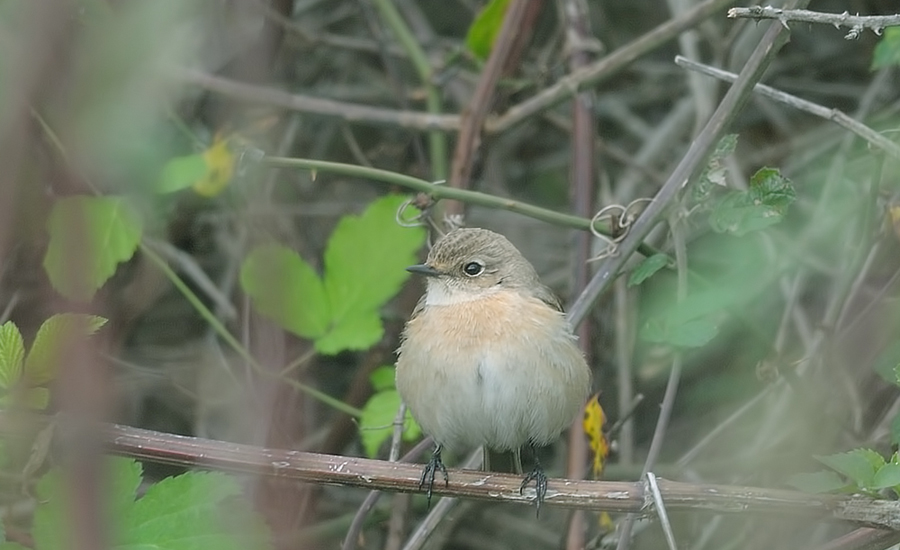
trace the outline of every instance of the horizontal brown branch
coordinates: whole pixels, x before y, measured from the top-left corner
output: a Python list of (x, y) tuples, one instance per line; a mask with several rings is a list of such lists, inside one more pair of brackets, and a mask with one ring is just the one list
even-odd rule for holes
[[(419, 487), (422, 465), (260, 447), (177, 435), (118, 425), (102, 425), (97, 434), (110, 453), (156, 462), (238, 473), (276, 477), (311, 483), (331, 484), (375, 490), (416, 493), (422, 491)], [(659, 488), (667, 510), (687, 510), (717, 513), (749, 513), (780, 514), (849, 521), (866, 526), (900, 530), (900, 502), (841, 495), (814, 495), (788, 490), (718, 485), (693, 484), (659, 479)], [(653, 502), (644, 482), (585, 481), (553, 478), (549, 480), (545, 504), (580, 509), (614, 512), (627, 512), (654, 515)], [(519, 494), (520, 477), (506, 474), (451, 469), (449, 486), (437, 483), (434, 488), (435, 494), (499, 502), (531, 503), (535, 492), (528, 488), (523, 496)], [(23, 423), (11, 421), (0, 413), (0, 435), (6, 436), (24, 431)], [(64, 423), (57, 430), (65, 430)]]

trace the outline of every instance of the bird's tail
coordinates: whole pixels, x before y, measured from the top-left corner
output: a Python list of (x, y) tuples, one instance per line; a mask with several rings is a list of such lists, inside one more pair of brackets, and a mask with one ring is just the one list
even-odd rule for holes
[(508, 473), (521, 475), (524, 473), (521, 456), (521, 448), (518, 448), (513, 451), (495, 451), (485, 447), (483, 449), (483, 470), (500, 473)]

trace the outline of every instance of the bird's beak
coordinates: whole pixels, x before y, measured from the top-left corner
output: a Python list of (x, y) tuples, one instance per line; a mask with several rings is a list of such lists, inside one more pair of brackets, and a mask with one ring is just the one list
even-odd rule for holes
[(413, 273), (431, 277), (439, 276), (441, 273), (432, 267), (425, 264), (416, 264), (418, 265), (413, 265), (406, 268), (407, 271)]

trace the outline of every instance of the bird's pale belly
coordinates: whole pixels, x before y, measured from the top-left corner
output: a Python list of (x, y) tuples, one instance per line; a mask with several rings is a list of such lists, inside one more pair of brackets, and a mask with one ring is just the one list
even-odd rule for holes
[(566, 329), (563, 316), (537, 300), (512, 304), (510, 298), (499, 293), (488, 298), (451, 306), (431, 307), (409, 323), (397, 366), (397, 388), (424, 431), (432, 435), (438, 443), (457, 448), (485, 445), (498, 450), (511, 450), (529, 442), (544, 445), (556, 438), (571, 422), (581, 409), (589, 391), (590, 375), (580, 351)]

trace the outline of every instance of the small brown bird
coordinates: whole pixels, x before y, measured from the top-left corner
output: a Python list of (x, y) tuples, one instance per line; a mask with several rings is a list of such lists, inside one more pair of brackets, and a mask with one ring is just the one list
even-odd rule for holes
[[(490, 469), (488, 450), (513, 452), (517, 473), (522, 473), (520, 451), (522, 445), (544, 446), (554, 441), (581, 411), (591, 388), (591, 374), (570, 327), (551, 291), (541, 283), (533, 267), (505, 237), (482, 228), (454, 229), (435, 244), (424, 264), (408, 267), (409, 271), (427, 276), (427, 288), (405, 328), (396, 367), (396, 384), (401, 396), (426, 434), (433, 435), (436, 445), (431, 459), (424, 470), (420, 486), (427, 484), (429, 501), (436, 471), (440, 470), (447, 485), (449, 477), (440, 457), (444, 446), (455, 449), (478, 446), (485, 447), (485, 470)], [(535, 454), (535, 466), (522, 483), (520, 492), (534, 480), (538, 510), (546, 492), (546, 477)]]

